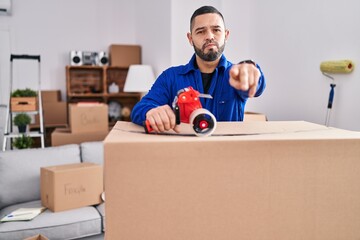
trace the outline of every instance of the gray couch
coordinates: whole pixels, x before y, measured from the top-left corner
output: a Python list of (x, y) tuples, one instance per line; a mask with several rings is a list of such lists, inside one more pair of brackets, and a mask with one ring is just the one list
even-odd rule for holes
[[(0, 218), (21, 207), (41, 207), (40, 194), (40, 167), (73, 163), (86, 162), (90, 162), (103, 164), (103, 142), (87, 142), (79, 145), (75, 144), (55, 147), (19, 150), (0, 152)], [(96, 206), (91, 206), (65, 211), (55, 213), (47, 210), (32, 220), (30, 221), (0, 223), (0, 239), (13, 240), (18, 240), (39, 234), (42, 234), (52, 240), (63, 239), (104, 239), (104, 232), (105, 214), (104, 203)]]

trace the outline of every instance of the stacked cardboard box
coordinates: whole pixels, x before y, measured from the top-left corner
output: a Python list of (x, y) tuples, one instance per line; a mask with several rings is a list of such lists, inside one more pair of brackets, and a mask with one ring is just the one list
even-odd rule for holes
[(109, 130), (108, 123), (109, 125), (108, 116), (108, 105), (101, 103), (73, 103), (68, 105), (69, 117), (69, 124), (70, 128), (59, 128), (55, 130), (52, 134), (52, 146), (64, 145), (74, 143), (81, 143), (87, 141), (100, 141), (104, 140)]
[[(61, 101), (61, 94), (60, 90), (42, 90), (41, 93), (43, 110), (43, 114), (44, 126), (47, 127), (65, 127), (67, 124), (67, 104), (65, 101)], [(35, 128), (39, 126), (39, 117), (38, 114), (35, 118), (35, 123), (31, 127)]]

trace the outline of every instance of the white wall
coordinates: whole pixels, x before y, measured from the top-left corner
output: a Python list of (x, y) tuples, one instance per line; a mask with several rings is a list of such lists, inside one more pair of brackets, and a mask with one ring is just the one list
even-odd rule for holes
[(142, 63), (152, 65), (155, 75), (158, 76), (162, 71), (170, 66), (171, 50), (171, 10), (170, 12), (171, 5), (171, 1), (163, 0), (155, 0), (151, 1), (143, 0), (136, 0), (135, 25), (136, 31), (135, 35), (136, 43), (142, 46)]
[[(257, 0), (249, 2), (243, 0), (239, 1), (223, 1), (226, 12), (227, 21), (232, 23), (237, 22), (236, 27), (241, 29), (245, 26), (245, 33), (241, 31), (232, 34), (231, 39), (240, 42), (244, 34), (249, 36), (249, 41), (245, 42), (248, 48), (246, 54), (255, 59), (260, 63), (267, 77), (267, 89), (261, 98), (251, 100), (246, 108), (266, 113), (270, 120), (304, 120), (324, 124), (327, 110), (327, 104), (331, 81), (322, 75), (319, 69), (320, 62), (327, 60), (350, 59), (356, 63), (360, 63), (360, 34), (358, 30), (360, 1), (351, 0), (337, 1), (333, 0), (323, 1), (288, 1), (284, 0), (264, 1)], [(336, 85), (334, 103), (330, 121), (330, 126), (353, 130), (360, 130), (360, 109), (357, 105), (360, 101), (360, 95), (358, 91), (360, 87), (360, 72), (356, 65), (353, 73), (347, 75), (343, 74), (334, 75)], [(242, 13), (244, 6), (249, 12), (245, 17), (234, 10), (239, 8)], [(240, 44), (234, 47), (235, 51), (242, 53)]]

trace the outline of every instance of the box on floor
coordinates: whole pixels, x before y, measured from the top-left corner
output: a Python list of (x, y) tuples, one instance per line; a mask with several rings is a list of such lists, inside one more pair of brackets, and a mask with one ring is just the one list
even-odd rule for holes
[(229, 123), (219, 122), (216, 130), (212, 136), (205, 137), (144, 134), (143, 128), (127, 122), (118, 122), (104, 141), (105, 162), (106, 216), (106, 239), (146, 239), (151, 240), (174, 239), (270, 239), (284, 240), (293, 239), (360, 239), (360, 187), (360, 133), (343, 130), (305, 122), (273, 122), (255, 121)]

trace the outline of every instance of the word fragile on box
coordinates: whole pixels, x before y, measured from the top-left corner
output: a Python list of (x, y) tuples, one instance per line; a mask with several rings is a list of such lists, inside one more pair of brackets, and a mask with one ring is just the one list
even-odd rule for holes
[(41, 168), (41, 197), (42, 205), (48, 208), (52, 211), (55, 212), (93, 205), (101, 203), (101, 195), (103, 191), (103, 169), (101, 165), (90, 163), (78, 163), (76, 164), (68, 164)]

